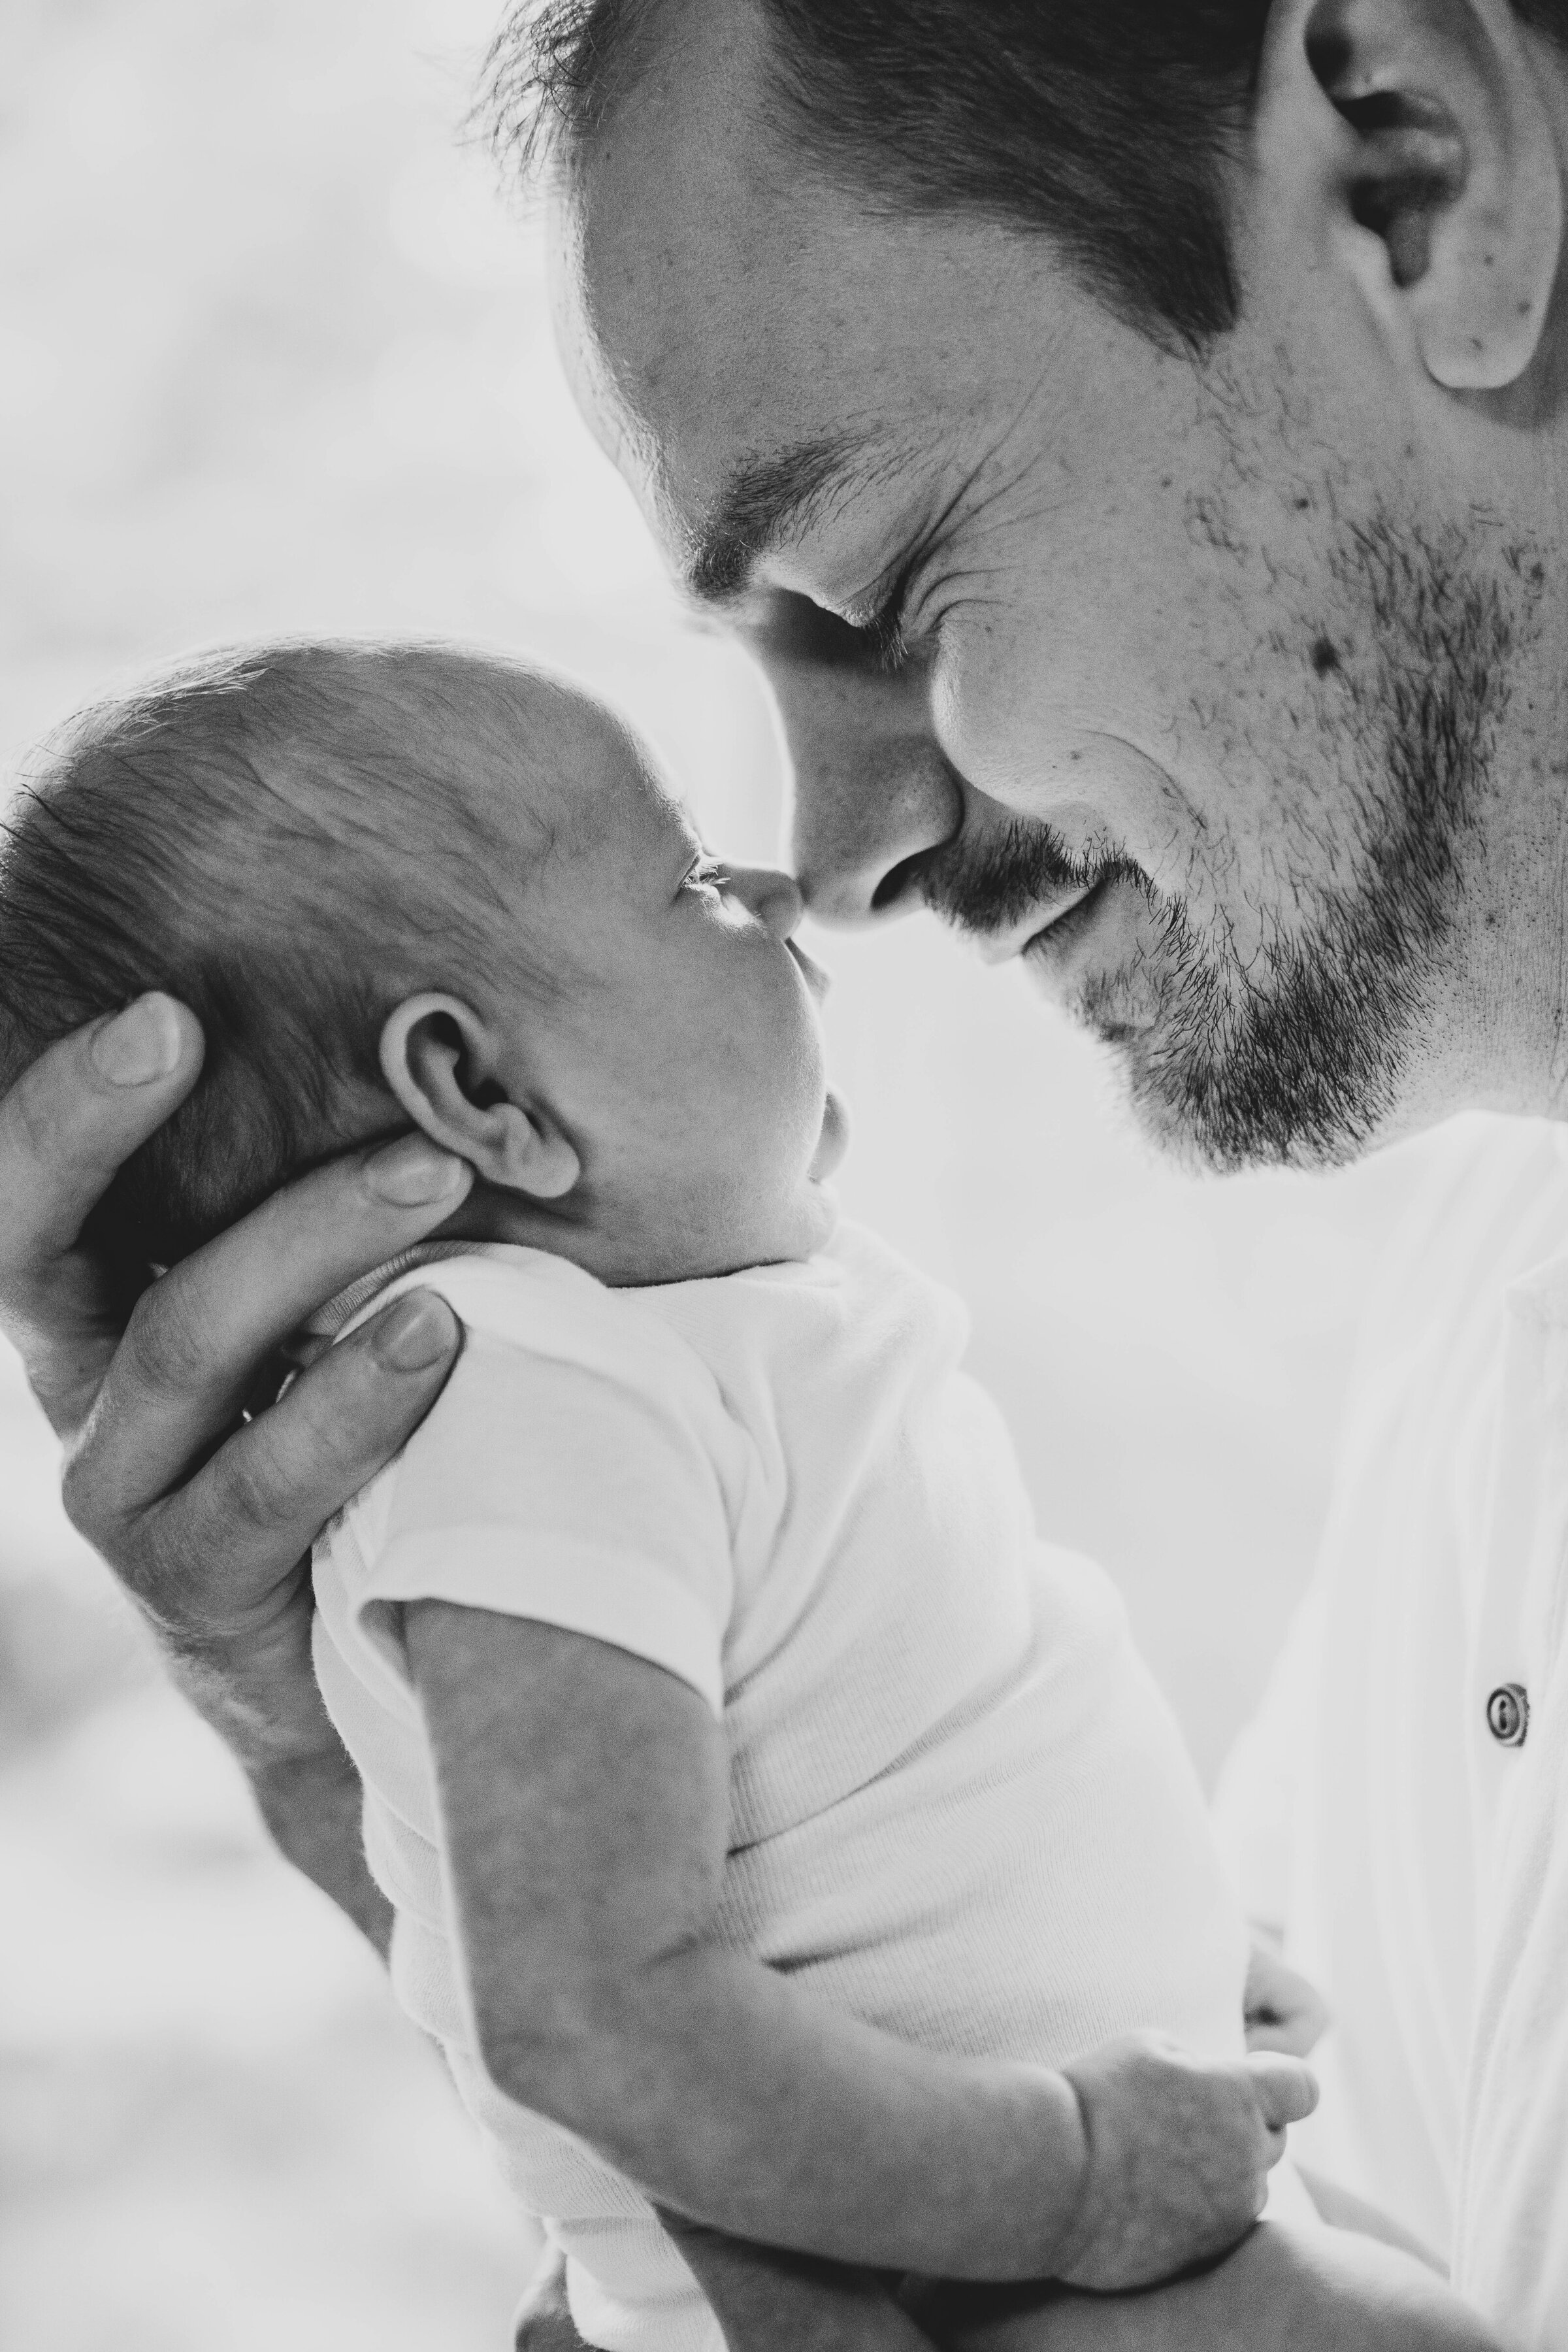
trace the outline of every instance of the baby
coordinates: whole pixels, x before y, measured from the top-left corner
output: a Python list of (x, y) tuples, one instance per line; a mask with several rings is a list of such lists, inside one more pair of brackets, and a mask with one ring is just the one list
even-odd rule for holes
[(441, 1239), (336, 1300), (320, 1328), (340, 1331), (402, 1286), (439, 1288), (465, 1323), (465, 1353), (429, 1421), (317, 1544), (317, 1667), (325, 1700), (364, 1778), (367, 1855), (395, 1911), (392, 1973), (406, 2009), (436, 2039), (519, 2196), (565, 2252), (573, 2316), (604, 2352), (716, 2352), (723, 2340), (655, 2205), (744, 2238), (899, 2273), (1134, 2287), (1228, 2247), (1247, 2230), (1312, 2079), (1292, 2061), (1242, 2056), (1243, 1936), (1183, 1745), (1099, 1573), (1039, 1539), (1000, 1416), (962, 1370), (962, 1311), (872, 1235), (840, 1223), (827, 1183), (845, 1143), (818, 1031), (822, 976), (792, 940), (801, 900), (787, 876), (721, 866), (624, 728), (585, 697), (526, 667), (448, 649), (298, 645), (211, 659), (80, 719), (50, 751), (15, 814), (0, 886), (0, 1086), (48, 1039), (151, 987), (179, 995), (202, 1019), (209, 1056), (193, 1096), (118, 1179), (99, 1215), (99, 1243), (134, 1268), (174, 1259), (315, 1160), (412, 1125), (468, 1160), (478, 1181)]

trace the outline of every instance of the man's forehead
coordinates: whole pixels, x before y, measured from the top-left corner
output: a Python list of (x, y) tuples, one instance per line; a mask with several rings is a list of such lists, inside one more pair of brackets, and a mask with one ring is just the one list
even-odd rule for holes
[(561, 321), (576, 392), (601, 441), (650, 501), (655, 494), (690, 531), (715, 506), (772, 507), (782, 494), (802, 497), (820, 491), (855, 457), (903, 424), (899, 394), (907, 371), (880, 367), (870, 338), (844, 330), (835, 318), (840, 286), (812, 283), (800, 254), (723, 254), (705, 236), (687, 250), (650, 251), (634, 224), (620, 224), (614, 247), (607, 236), (580, 243)]
[(800, 535), (863, 482), (909, 465), (918, 441), (899, 402), (880, 386), (856, 382), (851, 371), (809, 368), (797, 376), (785, 352), (772, 367), (762, 362), (754, 341), (738, 354), (716, 344), (712, 367), (630, 369), (614, 343), (600, 341), (614, 325), (574, 305), (575, 315), (560, 318), (562, 342), (578, 401), (603, 448), (631, 485), (670, 564), (697, 603), (725, 604), (742, 592), (759, 561)]
[(630, 483), (669, 562), (698, 602), (723, 604), (742, 592), (758, 565), (844, 510), (865, 486), (936, 475), (957, 440), (983, 435), (988, 419), (1009, 406), (1008, 370), (990, 338), (996, 368), (978, 366), (975, 334), (955, 352), (931, 329), (922, 297), (892, 305), (879, 322), (862, 286), (828, 278), (819, 290), (800, 281), (799, 251), (784, 262), (764, 303), (756, 289), (690, 278), (658, 289), (661, 272), (622, 262), (619, 289), (606, 298), (582, 264), (558, 313), (573, 389), (601, 445)]
[(1018, 317), (1037, 310), (1019, 279), (1040, 266), (1040, 243), (971, 215), (894, 214), (806, 162), (768, 103), (765, 49), (755, 34), (756, 9), (740, 4), (700, 49), (688, 35), (672, 41), (582, 153), (555, 211), (558, 311), (578, 394), (607, 448), (637, 487), (651, 521), (661, 500), (688, 531), (749, 476), (754, 494), (773, 495), (756, 477), (768, 467), (794, 473), (837, 464), (845, 435), (908, 434), (937, 407), (967, 408), (997, 373), (998, 306)]

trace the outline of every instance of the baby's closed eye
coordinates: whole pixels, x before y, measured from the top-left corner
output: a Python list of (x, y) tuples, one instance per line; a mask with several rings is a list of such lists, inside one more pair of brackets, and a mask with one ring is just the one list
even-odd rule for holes
[(687, 887), (720, 890), (728, 886), (732, 877), (724, 862), (705, 854), (695, 859), (685, 878)]

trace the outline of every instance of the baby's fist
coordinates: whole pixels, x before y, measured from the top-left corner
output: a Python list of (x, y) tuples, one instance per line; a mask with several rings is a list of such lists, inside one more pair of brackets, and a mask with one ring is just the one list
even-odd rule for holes
[(1315, 2079), (1299, 2061), (1273, 2053), (1218, 2063), (1195, 2058), (1161, 2035), (1138, 2034), (1104, 2045), (1065, 2071), (1080, 2102), (1087, 2149), (1083, 2189), (1057, 2275), (1075, 2286), (1111, 2291), (1152, 2284), (1194, 2263), (1221, 2255), (1245, 2234), (1266, 2202), (1268, 2171), (1283, 2152), (1285, 2126), (1309, 2114), (1318, 2101)]

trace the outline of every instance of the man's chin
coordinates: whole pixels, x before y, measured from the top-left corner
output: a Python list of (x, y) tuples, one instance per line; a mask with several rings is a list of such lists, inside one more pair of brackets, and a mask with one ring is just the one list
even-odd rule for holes
[(1172, 1090), (1167, 1071), (1156, 1075), (1151, 1066), (1146, 1033), (1085, 1023), (1102, 1050), (1102, 1064), (1111, 1101), (1145, 1140), (1168, 1160), (1189, 1174), (1223, 1173), (1236, 1163), (1215, 1150), (1213, 1141), (1184, 1090)]
[(1099, 1043), (1133, 1122), (1159, 1151), (1196, 1172), (1234, 1172), (1251, 1168), (1329, 1169), (1354, 1160), (1399, 1132), (1414, 1051), (1427, 1011), (1422, 974), (1390, 955), (1388, 940), (1401, 940), (1397, 924), (1367, 901), (1241, 968), (1229, 943), (1198, 930), (1186, 910), (1129, 879), (1116, 877), (1053, 953), (1029, 950), (1030, 975), (1043, 995)]
[(1243, 1052), (1228, 1060), (1178, 1057), (1161, 1050), (1157, 1034), (1135, 1033), (1120, 1038), (1100, 1032), (1114, 1090), (1137, 1129), (1164, 1156), (1191, 1174), (1231, 1174), (1263, 1169), (1321, 1172), (1351, 1164), (1392, 1136), (1387, 1106), (1324, 1099), (1321, 1087), (1306, 1098), (1295, 1096), (1263, 1058)]
[[(1294, 1084), (1299, 1056), (1274, 1051), (1276, 1020), (1229, 1024), (1229, 1035), (1216, 1043), (1209, 1027), (1214, 996), (1205, 988), (1192, 989), (1201, 1006), (1175, 991), (1158, 1006), (1144, 1001), (1126, 975), (1096, 992), (1095, 998), (1065, 1009), (1101, 1048), (1111, 1093), (1145, 1139), (1176, 1165), (1194, 1174), (1226, 1174), (1262, 1169), (1323, 1171), (1349, 1163), (1385, 1139), (1395, 1056), (1392, 1053), (1361, 1099), (1345, 1085), (1324, 1084), (1326, 1072), (1349, 1073), (1357, 1058), (1324, 1031), (1303, 1060), (1308, 1084)], [(1146, 969), (1137, 977), (1146, 985), (1152, 976)]]

